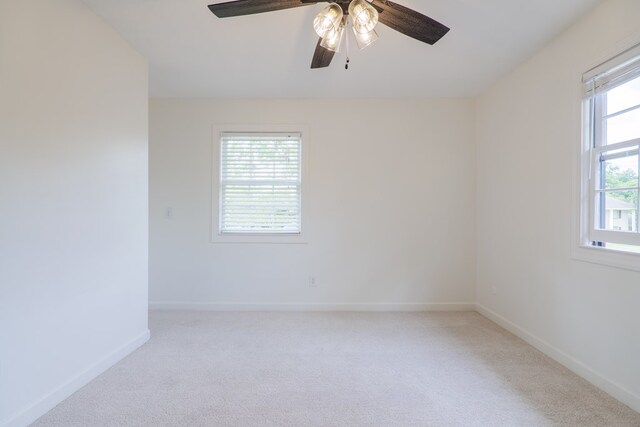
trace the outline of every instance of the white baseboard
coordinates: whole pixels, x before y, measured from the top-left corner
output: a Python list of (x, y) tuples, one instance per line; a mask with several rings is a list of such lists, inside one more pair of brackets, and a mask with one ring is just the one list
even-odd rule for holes
[(94, 363), (34, 402), (22, 410), (10, 416), (5, 420), (0, 421), (1, 427), (21, 427), (29, 425), (81, 388), (148, 341), (151, 333), (147, 330)]
[(475, 311), (476, 308), (475, 303), (393, 303), (389, 304), (367, 303), (359, 303), (353, 304), (349, 303), (319, 304), (309, 304), (305, 303), (295, 304), (229, 303), (205, 303), (183, 302), (150, 302), (148, 307), (152, 310), (190, 310), (213, 311), (353, 311), (364, 312), (368, 311), (377, 312), (390, 312), (394, 311), (403, 312), (446, 311)]
[(500, 315), (480, 304), (476, 304), (476, 310), (481, 314), (502, 327), (525, 341), (548, 356), (599, 388), (625, 404), (634, 410), (640, 413), (640, 397), (624, 387), (620, 385), (578, 360), (522, 328)]

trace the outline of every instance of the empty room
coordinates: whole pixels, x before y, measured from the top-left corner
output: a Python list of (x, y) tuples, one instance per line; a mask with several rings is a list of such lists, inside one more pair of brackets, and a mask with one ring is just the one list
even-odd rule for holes
[(230, 0), (0, 0), (0, 426), (640, 426), (640, 1), (634, 0)]

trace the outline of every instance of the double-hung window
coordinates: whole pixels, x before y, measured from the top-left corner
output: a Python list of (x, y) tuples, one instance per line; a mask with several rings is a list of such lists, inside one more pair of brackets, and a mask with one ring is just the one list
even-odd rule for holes
[(301, 233), (302, 138), (300, 133), (280, 133), (224, 132), (220, 134), (219, 179), (219, 218), (218, 231), (220, 235), (297, 235)]
[(639, 214), (640, 210), (639, 200), (640, 186), (639, 178), (640, 162), (640, 45), (583, 75), (584, 99), (584, 134), (582, 176), (583, 193), (582, 208), (582, 245), (631, 252), (640, 252)]

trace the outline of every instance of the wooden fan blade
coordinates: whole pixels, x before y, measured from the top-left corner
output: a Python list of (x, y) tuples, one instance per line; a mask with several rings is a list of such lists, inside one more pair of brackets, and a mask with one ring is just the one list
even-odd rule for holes
[(212, 13), (221, 18), (248, 15), (299, 7), (321, 2), (322, 0), (316, 1), (312, 0), (237, 0), (222, 3), (212, 4), (208, 6)]
[(322, 39), (319, 39), (314, 53), (311, 65), (312, 69), (328, 67), (333, 59), (335, 52), (327, 49), (321, 46)]
[(442, 38), (450, 30), (446, 26), (424, 15), (413, 10), (386, 0), (373, 0), (372, 5), (379, 11), (379, 22), (380, 22), (408, 36), (418, 40), (432, 45)]

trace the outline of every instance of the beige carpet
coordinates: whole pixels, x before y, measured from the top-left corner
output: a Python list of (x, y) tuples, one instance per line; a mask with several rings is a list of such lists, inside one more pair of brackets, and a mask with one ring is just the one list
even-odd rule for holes
[(476, 313), (231, 313), (209, 312), (151, 312), (150, 319), (152, 338), (147, 344), (69, 398), (36, 422), (36, 426), (546, 426), (640, 426), (640, 415), (597, 389), (517, 338)]

